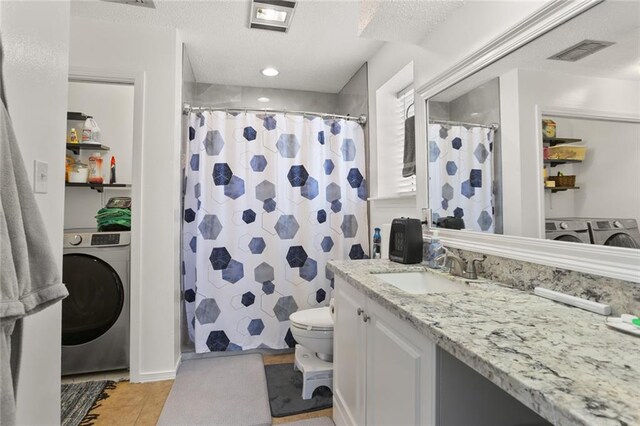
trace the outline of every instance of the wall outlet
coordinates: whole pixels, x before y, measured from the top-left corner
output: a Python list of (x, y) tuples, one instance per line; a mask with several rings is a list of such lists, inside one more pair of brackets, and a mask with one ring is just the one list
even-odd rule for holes
[(43, 161), (35, 160), (34, 163), (34, 193), (48, 193), (48, 163)]

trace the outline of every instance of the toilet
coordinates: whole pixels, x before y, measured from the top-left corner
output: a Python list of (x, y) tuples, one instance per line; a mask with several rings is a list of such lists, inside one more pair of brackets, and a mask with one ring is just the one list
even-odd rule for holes
[(297, 343), (295, 350), (295, 361), (294, 368), (302, 372), (303, 376), (303, 382), (302, 399), (311, 399), (314, 391), (321, 386), (326, 386), (333, 391), (333, 315), (331, 306), (298, 311), (290, 315), (291, 331)]

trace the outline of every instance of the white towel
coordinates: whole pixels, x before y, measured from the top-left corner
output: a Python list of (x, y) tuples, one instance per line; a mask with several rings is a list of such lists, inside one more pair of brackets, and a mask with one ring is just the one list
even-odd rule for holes
[(68, 292), (61, 281), (61, 276), (51, 249), (44, 224), (41, 218), (15, 137), (7, 110), (3, 102), (1, 102), (0, 115), (0, 319), (1, 323), (0, 348), (0, 402), (1, 406), (0, 425), (11, 425), (15, 423), (15, 402), (13, 381), (18, 374), (9, 367), (11, 355), (11, 336), (16, 320), (39, 311), (67, 296)]

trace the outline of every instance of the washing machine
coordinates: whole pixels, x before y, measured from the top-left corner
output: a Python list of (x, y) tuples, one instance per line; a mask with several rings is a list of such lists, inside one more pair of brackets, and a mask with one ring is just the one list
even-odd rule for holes
[(62, 301), (62, 374), (67, 375), (129, 368), (130, 290), (130, 232), (99, 232), (83, 229), (65, 230), (63, 256), (63, 280), (70, 295)]
[(601, 245), (640, 249), (640, 232), (636, 219), (598, 218), (587, 218), (590, 228), (593, 243)]
[(550, 218), (545, 220), (546, 239), (569, 242), (590, 244), (592, 242), (589, 230), (588, 221), (577, 218)]

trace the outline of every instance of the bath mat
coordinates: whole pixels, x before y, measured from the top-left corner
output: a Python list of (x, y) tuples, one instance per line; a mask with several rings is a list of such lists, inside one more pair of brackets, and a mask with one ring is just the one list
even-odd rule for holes
[(97, 402), (107, 397), (106, 390), (114, 389), (116, 383), (112, 381), (91, 381), (85, 382), (65, 384), (61, 386), (61, 426), (76, 426), (80, 425), (87, 426), (91, 425), (96, 416), (88, 415), (87, 414)]
[(312, 399), (306, 400), (302, 400), (302, 387), (303, 381), (301, 372), (294, 370), (292, 362), (287, 364), (277, 364), (265, 366), (270, 407), (272, 417), (283, 417), (332, 407), (332, 392), (325, 387), (317, 388)]
[(271, 418), (268, 405), (267, 386), (261, 354), (241, 354), (219, 357), (186, 360), (182, 362), (178, 371), (173, 385), (158, 421), (158, 425), (174, 426), (179, 425), (221, 425), (230, 426), (271, 425)]

